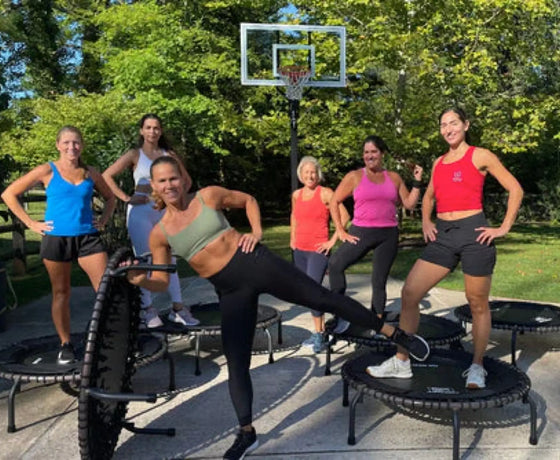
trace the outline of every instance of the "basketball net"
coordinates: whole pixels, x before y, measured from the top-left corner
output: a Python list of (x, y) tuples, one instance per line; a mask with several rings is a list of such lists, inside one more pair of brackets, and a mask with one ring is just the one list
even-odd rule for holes
[(290, 66), (283, 66), (278, 69), (281, 78), (284, 82), (286, 87), (286, 95), (289, 100), (301, 100), (303, 93), (303, 88), (311, 76), (311, 71), (309, 67), (305, 66), (292, 65)]

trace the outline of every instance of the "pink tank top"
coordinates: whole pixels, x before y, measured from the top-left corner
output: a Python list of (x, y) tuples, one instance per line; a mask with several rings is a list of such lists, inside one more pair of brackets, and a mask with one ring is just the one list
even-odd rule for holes
[(383, 171), (384, 177), (384, 182), (380, 184), (373, 183), (368, 178), (364, 167), (361, 181), (355, 189), (353, 193), (354, 203), (354, 216), (352, 221), (353, 225), (364, 227), (396, 227), (398, 224), (396, 207), (398, 200), (398, 196), (397, 189), (386, 170)]
[(328, 224), (330, 216), (328, 208), (321, 200), (321, 187), (317, 185), (313, 197), (309, 200), (303, 200), (301, 191), (295, 201), (294, 212), (294, 216), (296, 220), (295, 245), (297, 249), (304, 251), (316, 251), (318, 244), (328, 241), (329, 237), (329, 233)]

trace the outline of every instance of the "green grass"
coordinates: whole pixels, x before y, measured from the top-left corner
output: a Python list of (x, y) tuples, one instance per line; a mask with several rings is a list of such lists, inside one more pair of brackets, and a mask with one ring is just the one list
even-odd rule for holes
[[(491, 295), (494, 296), (556, 303), (560, 302), (560, 227), (543, 224), (524, 224), (515, 226), (507, 236), (496, 241), (498, 258), (493, 278)], [(291, 256), (288, 246), (289, 242), (289, 226), (276, 226), (265, 229), (265, 243), (273, 250), (289, 260)], [(400, 249), (390, 273), (396, 279), (404, 280), (423, 249), (414, 247), (407, 249)], [(455, 271), (448, 275), (438, 286), (446, 289), (463, 290), (463, 276), (459, 266)], [(420, 240), (421, 236), (418, 222), (405, 221), (401, 233), (401, 239), (413, 239)], [(371, 274), (371, 256), (367, 254), (364, 259), (347, 269), (348, 274)]]
[[(542, 224), (526, 224), (516, 226), (506, 237), (497, 241), (498, 257), (491, 294), (494, 296), (550, 302), (560, 302), (560, 227)], [(27, 274), (17, 277), (11, 275), (11, 280), (18, 297), (19, 304), (23, 305), (50, 292), (50, 282), (38, 255), (40, 236), (27, 231), (26, 236), (30, 255), (27, 259)], [(289, 247), (289, 225), (273, 224), (265, 225), (264, 234), (264, 243), (274, 252), (291, 262), (291, 251)], [(418, 247), (400, 250), (391, 271), (391, 276), (397, 279), (404, 280), (421, 251)], [(418, 220), (405, 220), (401, 229), (401, 239), (420, 241), (420, 229)], [(462, 272), (457, 269), (438, 285), (443, 288), (455, 290), (463, 290)], [(371, 259), (369, 255), (346, 271), (351, 274), (366, 274), (371, 272)], [(87, 277), (75, 263), (72, 272), (72, 285), (77, 286), (90, 284)], [(11, 233), (0, 234), (0, 255), (11, 252)], [(185, 277), (195, 275), (187, 263), (181, 259), (178, 263), (179, 277)], [(42, 213), (43, 203), (30, 203), (30, 213)], [(11, 261), (7, 261), (8, 273), (12, 272)]]

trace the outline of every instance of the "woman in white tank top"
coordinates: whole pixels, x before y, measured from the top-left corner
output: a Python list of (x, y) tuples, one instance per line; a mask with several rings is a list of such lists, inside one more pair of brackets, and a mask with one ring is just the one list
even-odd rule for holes
[[(127, 227), (136, 256), (149, 252), (149, 235), (153, 227), (161, 218), (162, 212), (155, 209), (151, 198), (150, 173), (150, 167), (153, 161), (163, 155), (173, 156), (183, 168), (181, 172), (190, 189), (192, 179), (176, 155), (171, 149), (162, 132), (162, 121), (156, 114), (145, 114), (140, 121), (138, 148), (129, 150), (104, 171), (103, 177), (117, 198), (127, 203)], [(178, 275), (176, 273), (171, 276), (168, 292), (171, 298), (173, 307), (168, 316), (169, 320), (188, 326), (196, 325), (200, 322), (193, 318), (188, 308), (183, 305)], [(161, 327), (163, 323), (159, 317), (158, 312), (152, 305), (152, 297), (150, 291), (142, 288), (142, 310), (141, 314), (142, 322), (149, 328)], [(132, 169), (135, 186), (134, 193), (128, 196), (118, 185), (113, 178), (127, 169)]]

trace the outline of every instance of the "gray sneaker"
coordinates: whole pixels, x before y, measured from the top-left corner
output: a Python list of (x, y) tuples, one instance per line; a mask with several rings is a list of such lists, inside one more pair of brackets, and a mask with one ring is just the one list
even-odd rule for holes
[(327, 345), (325, 341), (322, 333), (315, 333), (314, 336), (315, 341), (313, 345), (313, 349), (314, 353), (319, 353), (323, 352), (326, 348)]
[(311, 348), (314, 346), (315, 342), (316, 341), (315, 336), (317, 333), (312, 333), (308, 338), (301, 343), (302, 348), (303, 347), (307, 347)]
[(412, 378), (411, 364), (409, 360), (403, 361), (394, 356), (377, 366), (369, 366), (366, 368), (366, 372), (373, 377), (378, 378), (396, 378), (407, 379)]
[(350, 324), (348, 321), (341, 319), (343, 318), (338, 318), (336, 325), (333, 330), (332, 332), (335, 334), (341, 334), (348, 330), (349, 326), (350, 328)]

